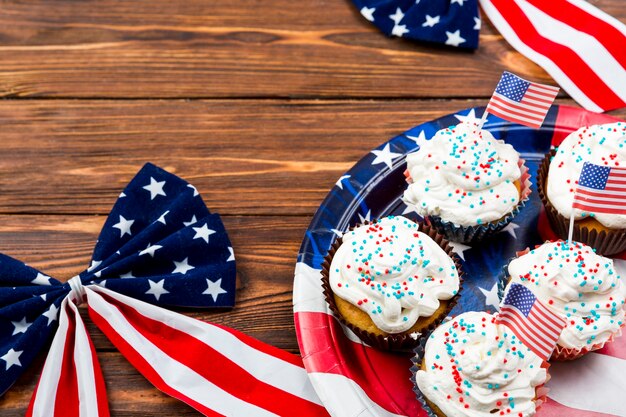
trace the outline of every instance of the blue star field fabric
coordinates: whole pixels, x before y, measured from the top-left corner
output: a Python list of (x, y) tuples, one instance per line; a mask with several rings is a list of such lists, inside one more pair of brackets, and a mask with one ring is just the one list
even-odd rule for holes
[[(174, 175), (151, 164), (146, 164), (120, 195), (103, 227), (93, 253), (91, 265), (78, 276), (82, 285), (97, 284), (116, 292), (157, 305), (181, 307), (233, 307), (235, 298), (235, 266), (233, 250), (219, 215), (210, 213), (195, 187)], [(61, 303), (72, 289), (70, 283), (63, 283), (6, 255), (0, 254), (0, 394), (4, 393), (27, 367), (55, 332)]]
[(476, 49), (478, 45), (478, 37), (481, 26), (481, 21), (479, 16), (477, 0), (352, 0), (364, 18), (376, 25), (381, 31), (389, 36), (396, 36), (414, 40), (438, 43), (461, 48)]

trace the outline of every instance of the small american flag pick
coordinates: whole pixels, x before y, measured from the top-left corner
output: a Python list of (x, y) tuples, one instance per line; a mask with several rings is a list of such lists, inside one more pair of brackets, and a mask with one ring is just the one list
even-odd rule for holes
[(626, 215), (626, 168), (602, 166), (586, 162), (583, 165), (574, 197), (573, 207), (591, 213), (605, 213)]
[(505, 71), (502, 76), (487, 106), (486, 111), (491, 114), (512, 122), (517, 123), (534, 128), (540, 128), (549, 110), (559, 91), (558, 87), (529, 82), (511, 73)]
[(512, 283), (509, 287), (504, 299), (501, 304), (500, 312), (495, 319), (497, 323), (506, 325), (528, 347), (541, 358), (547, 361), (554, 349), (561, 332), (565, 325), (565, 319), (552, 311), (537, 299), (529, 289), (520, 284)]

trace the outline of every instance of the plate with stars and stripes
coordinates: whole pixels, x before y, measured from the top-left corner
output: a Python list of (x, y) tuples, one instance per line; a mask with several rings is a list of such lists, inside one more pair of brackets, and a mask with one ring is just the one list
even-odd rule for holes
[[(433, 136), (436, 131), (464, 120), (482, 115), (484, 108), (471, 108), (417, 126), (383, 144), (366, 155), (338, 180), (319, 208), (306, 232), (296, 264), (294, 287), (294, 313), (296, 330), (304, 363), (313, 385), (330, 414), (337, 417), (394, 416), (427, 416), (416, 400), (410, 383), (410, 355), (379, 351), (364, 344), (333, 317), (323, 296), (320, 271), (324, 256), (336, 238), (356, 223), (398, 213), (417, 221), (419, 217), (399, 200), (406, 186), (403, 173), (406, 168), (405, 155), (417, 150), (419, 141)], [(453, 244), (454, 250), (462, 260), (465, 276), (464, 291), (452, 315), (465, 311), (495, 311), (498, 304), (497, 283), (504, 265), (519, 251), (552, 237), (542, 213), (542, 206), (534, 185), (530, 201), (506, 228), (491, 240), (481, 243), (480, 248), (457, 243)], [(614, 118), (571, 107), (553, 105), (541, 129), (532, 129), (505, 121), (490, 115), (484, 127), (493, 133), (495, 137), (512, 144), (525, 160), (534, 181), (539, 164), (552, 145), (557, 145), (571, 132), (584, 125), (613, 122)], [(551, 400), (540, 410), (543, 417), (571, 416), (576, 417), (600, 415), (580, 410), (566, 399), (551, 395)], [(563, 391), (555, 388), (557, 378), (552, 378), (553, 392)]]

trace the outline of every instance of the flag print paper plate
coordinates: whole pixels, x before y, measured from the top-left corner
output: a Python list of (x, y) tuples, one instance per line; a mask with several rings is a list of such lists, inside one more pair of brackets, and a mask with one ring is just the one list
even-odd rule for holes
[[(345, 230), (357, 223), (391, 214), (401, 214), (417, 221), (417, 215), (401, 202), (400, 198), (405, 188), (405, 155), (418, 149), (417, 140), (431, 137), (439, 129), (457, 124), (461, 120), (482, 115), (483, 109), (476, 108), (449, 115), (415, 127), (383, 144), (363, 157), (352, 169), (340, 177), (316, 213), (305, 235), (295, 272), (294, 293), (295, 324), (303, 360), (310, 378), (320, 398), (332, 416), (340, 417), (393, 416), (427, 416), (415, 398), (410, 380), (410, 356), (379, 351), (364, 345), (332, 316), (323, 296), (320, 271), (323, 259), (332, 242)], [(626, 383), (626, 340), (622, 338), (600, 351), (589, 354), (573, 363), (556, 363), (551, 366), (550, 400), (538, 414), (543, 417), (601, 417), (626, 416), (626, 405), (622, 399)], [(465, 275), (464, 292), (452, 314), (474, 310), (494, 311), (498, 304), (497, 283), (503, 267), (516, 252), (552, 236), (541, 213), (542, 207), (534, 185), (530, 201), (517, 217), (492, 240), (481, 243), (480, 248), (454, 243), (455, 251), (463, 261)], [(540, 162), (550, 148), (580, 126), (612, 122), (614, 118), (570, 107), (556, 105), (551, 108), (541, 129), (535, 130), (511, 123), (490, 115), (485, 126), (495, 136), (513, 145), (525, 159), (533, 180)], [(624, 277), (624, 264), (622, 260), (616, 262)]]

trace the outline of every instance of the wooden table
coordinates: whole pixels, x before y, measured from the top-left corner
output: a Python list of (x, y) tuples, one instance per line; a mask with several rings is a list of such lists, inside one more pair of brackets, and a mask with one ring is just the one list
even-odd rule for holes
[[(552, 80), (540, 68), (514, 51), (487, 21), (483, 21), (480, 49), (474, 53), (386, 38), (360, 16), (349, 0), (230, 0), (75, 1), (7, 0), (0, 7), (0, 97), (0, 206), (0, 250), (64, 281), (86, 268), (95, 239), (120, 190), (146, 160), (158, 164), (195, 184), (210, 209), (221, 213), (235, 249), (240, 283), (235, 309), (229, 312), (186, 312), (191, 316), (230, 326), (283, 349), (298, 353), (292, 314), (292, 280), (297, 251), (310, 218), (336, 179), (364, 154), (382, 142), (412, 126), (463, 108), (485, 104), (503, 70), (511, 70), (526, 78), (548, 83)], [(160, 393), (130, 366), (94, 326), (89, 326), (106, 379), (111, 411), (114, 416), (185, 416), (198, 414), (189, 407)], [(1, 416), (23, 416), (44, 362), (42, 356), (0, 401)], [(621, 0), (591, 1), (626, 23), (626, 11)], [(564, 95), (558, 102), (573, 104)], [(625, 109), (613, 113), (626, 117)]]

